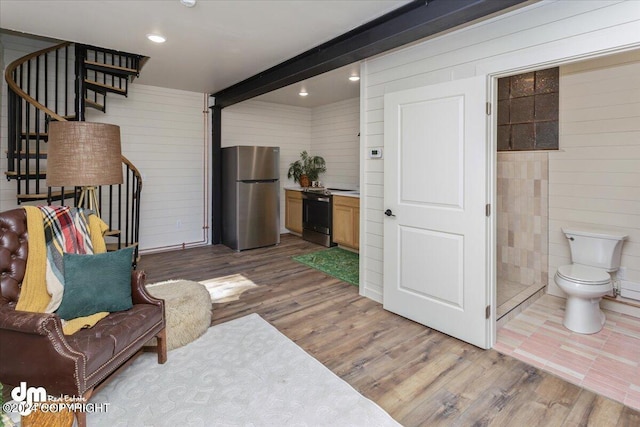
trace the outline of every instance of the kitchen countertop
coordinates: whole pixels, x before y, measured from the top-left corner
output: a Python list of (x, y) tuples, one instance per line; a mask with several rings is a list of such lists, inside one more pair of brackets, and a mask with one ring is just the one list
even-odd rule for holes
[(359, 190), (351, 190), (349, 191), (333, 191), (330, 193), (334, 196), (343, 196), (347, 197), (360, 198), (360, 194)]
[[(347, 197), (360, 198), (360, 194), (359, 190), (349, 190), (341, 191), (333, 190), (335, 191), (330, 191), (331, 195), (338, 196), (343, 196)], [(303, 192), (305, 190), (301, 187), (297, 186), (285, 186), (284, 189), (286, 190)]]

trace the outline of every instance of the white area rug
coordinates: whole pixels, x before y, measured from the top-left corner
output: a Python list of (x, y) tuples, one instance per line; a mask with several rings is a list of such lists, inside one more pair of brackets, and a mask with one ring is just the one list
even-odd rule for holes
[(373, 402), (359, 393), (255, 313), (211, 328), (197, 340), (181, 348), (169, 352), (167, 364), (159, 365), (155, 354), (143, 354), (91, 399), (91, 403), (110, 403), (107, 413), (88, 414), (88, 426), (356, 426), (400, 426), (389, 415)]

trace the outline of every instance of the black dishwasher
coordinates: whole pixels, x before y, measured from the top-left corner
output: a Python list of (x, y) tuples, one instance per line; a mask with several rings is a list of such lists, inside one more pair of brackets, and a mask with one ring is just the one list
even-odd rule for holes
[(328, 195), (323, 192), (306, 191), (302, 193), (303, 209), (303, 231), (302, 235), (303, 239), (328, 247), (335, 246), (332, 239), (332, 195)]

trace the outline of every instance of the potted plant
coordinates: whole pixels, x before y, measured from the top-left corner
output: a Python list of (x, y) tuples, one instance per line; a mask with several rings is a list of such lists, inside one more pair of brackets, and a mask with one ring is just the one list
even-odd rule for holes
[(299, 183), (301, 187), (309, 187), (312, 181), (317, 181), (320, 174), (326, 172), (326, 164), (324, 159), (320, 156), (310, 156), (306, 150), (300, 153), (300, 159), (291, 163), (288, 172), (288, 178), (293, 178), (295, 182)]

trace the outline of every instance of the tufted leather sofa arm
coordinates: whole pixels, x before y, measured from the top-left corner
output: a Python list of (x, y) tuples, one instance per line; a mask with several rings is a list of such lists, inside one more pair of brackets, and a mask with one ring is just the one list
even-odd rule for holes
[(146, 275), (144, 271), (134, 270), (132, 273), (132, 300), (133, 304), (150, 304), (158, 306), (164, 306), (164, 300), (156, 298), (150, 295), (146, 289)]
[(42, 335), (46, 335), (52, 330), (58, 329), (62, 330), (60, 318), (56, 315), (48, 313), (38, 313), (18, 311), (5, 305), (4, 307), (0, 306), (0, 329), (30, 334)]
[(13, 305), (17, 302), (20, 292), (20, 286), (26, 270), (26, 265), (28, 254), (28, 235), (25, 209), (16, 209), (4, 212), (0, 216), (0, 306), (7, 304)]
[(0, 373), (4, 383), (17, 386), (21, 381), (25, 381), (29, 384), (48, 386), (55, 383), (59, 389), (74, 393), (83, 393), (86, 389), (84, 381), (85, 373), (84, 355), (69, 346), (63, 334), (61, 320), (56, 314), (35, 313), (18, 311), (8, 305), (0, 306)]

